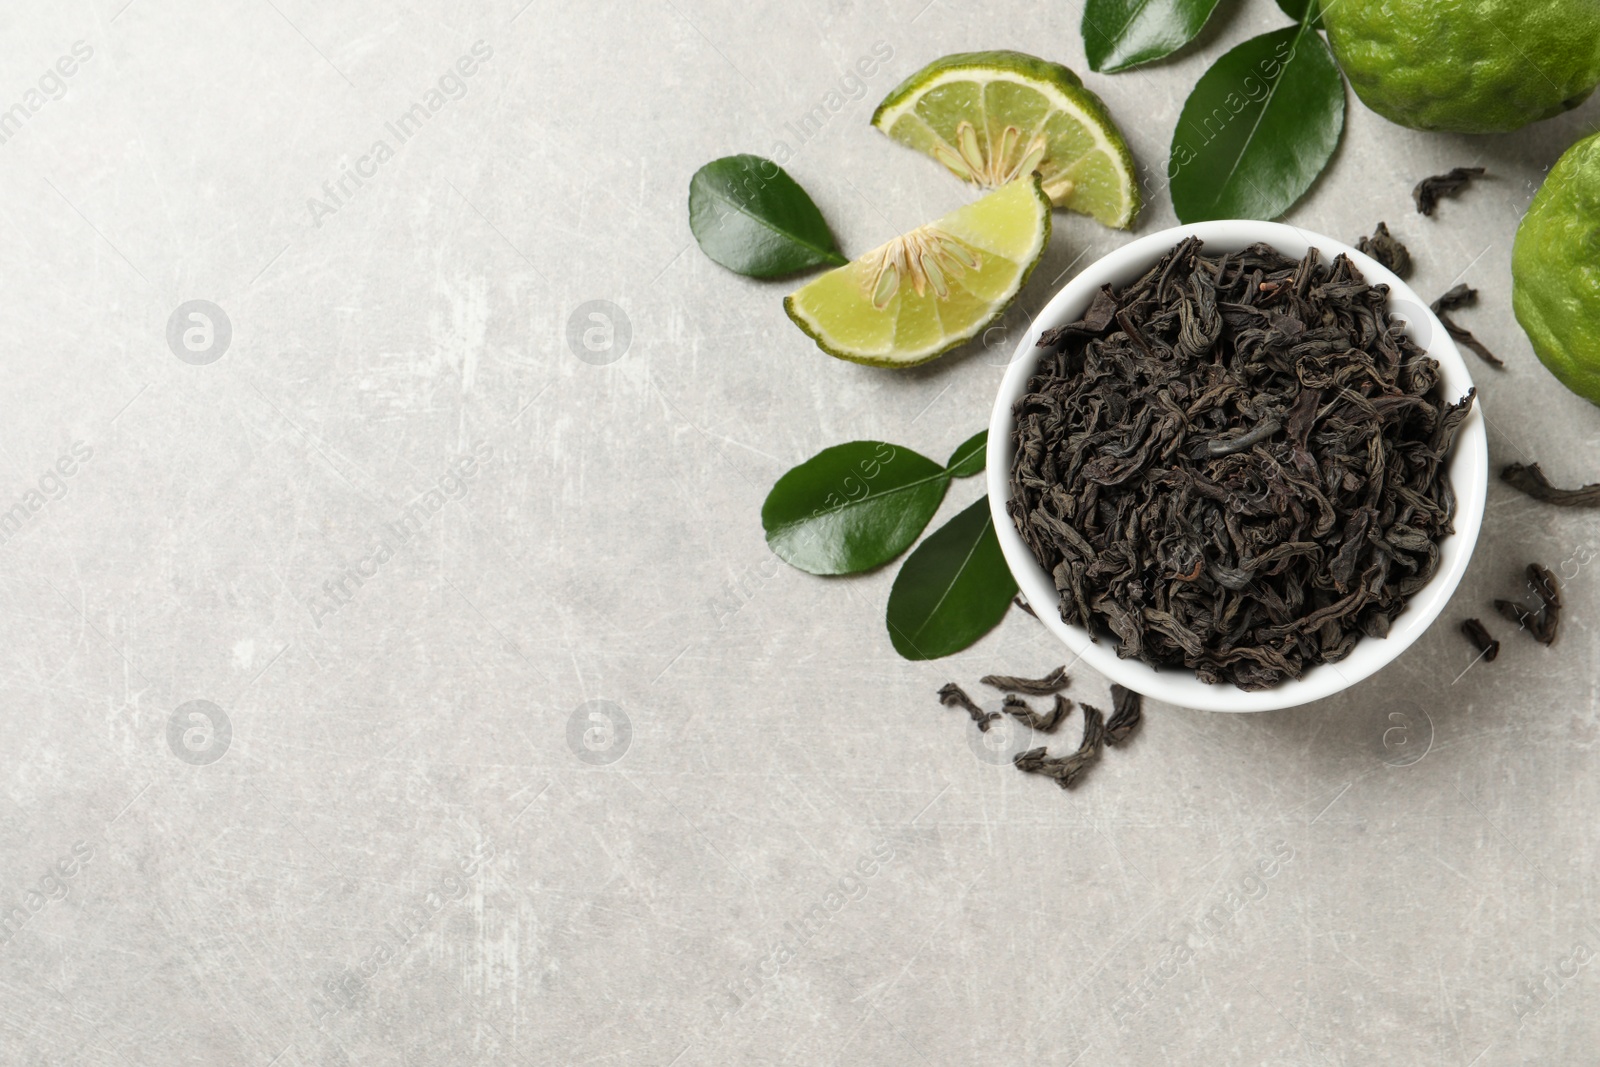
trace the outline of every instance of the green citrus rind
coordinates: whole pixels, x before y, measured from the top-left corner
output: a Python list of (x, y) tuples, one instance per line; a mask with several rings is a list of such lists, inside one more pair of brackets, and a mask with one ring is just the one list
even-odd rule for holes
[(1540, 361), (1571, 391), (1600, 406), (1600, 134), (1595, 134), (1571, 146), (1551, 170), (1519, 225), (1512, 252), (1513, 308)]
[[(1091, 216), (1113, 228), (1130, 229), (1142, 203), (1127, 142), (1102, 100), (1065, 66), (1012, 50), (952, 54), (928, 64), (892, 90), (876, 108), (871, 123), (890, 137), (935, 159), (962, 179), (992, 189), (1013, 177), (1009, 164), (1022, 162), (1035, 137), (1043, 136), (1046, 146), (1038, 165), (1055, 206)], [(962, 119), (972, 124), (981, 166), (965, 163), (956, 126)], [(1019, 119), (1017, 146), (996, 163), (995, 141)]]
[[(1035, 172), (861, 256), (849, 264), (823, 274), (783, 300), (786, 314), (822, 351), (838, 359), (875, 367), (904, 368), (924, 364), (973, 339), (1003, 314), (1026, 283), (1048, 245), (1052, 228), (1051, 205)], [(908, 281), (881, 309), (872, 302), (871, 283), (888, 250), (903, 242), (932, 237), (955, 238), (979, 263), (959, 284), (950, 278), (948, 298), (938, 296), (930, 285), (919, 293)], [(901, 318), (932, 309), (938, 328), (922, 345), (900, 345)], [(1012, 234), (973, 225), (973, 219), (1003, 208), (1007, 215), (1001, 220)], [(844, 335), (851, 332), (890, 335), (890, 343), (850, 343)], [(947, 328), (941, 307), (952, 313), (968, 313), (960, 325)], [(993, 290), (993, 296), (974, 295), (964, 279), (970, 278)], [(1026, 233), (1026, 245), (1004, 247), (1008, 236)]]
[(1322, 16), (1330, 46), (1357, 95), (1369, 108), (1391, 121), (1414, 129), (1466, 133), (1509, 132), (1582, 104), (1600, 81), (1600, 6), (1593, 0), (1404, 0), (1339, 0), (1323, 4)]

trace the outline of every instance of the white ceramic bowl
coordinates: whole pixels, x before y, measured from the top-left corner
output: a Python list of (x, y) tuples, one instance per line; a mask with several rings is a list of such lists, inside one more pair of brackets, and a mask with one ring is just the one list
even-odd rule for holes
[(1023, 394), (1037, 363), (1036, 342), (1044, 330), (1079, 319), (1102, 284), (1120, 287), (1136, 280), (1176, 244), (1191, 235), (1202, 239), (1206, 252), (1239, 251), (1260, 241), (1297, 260), (1314, 245), (1327, 263), (1340, 253), (1348, 255), (1369, 282), (1390, 287), (1390, 310), (1406, 323), (1407, 334), (1439, 363), (1442, 388), (1452, 401), (1473, 386), (1466, 364), (1443, 327), (1411, 288), (1371, 258), (1338, 241), (1281, 223), (1229, 220), (1181, 226), (1139, 238), (1101, 258), (1068, 282), (1039, 313), (1010, 362), (996, 398), (989, 430), (986, 473), (990, 505), (1001, 548), (1023, 594), (1036, 609), (1042, 622), (1085, 662), (1112, 681), (1157, 700), (1203, 710), (1239, 712), (1285, 708), (1327, 697), (1369, 677), (1400, 655), (1440, 615), (1466, 569), (1481, 525), (1488, 483), (1486, 435), (1480, 397), (1458, 434), (1448, 472), (1457, 501), (1453, 535), (1440, 542), (1440, 567), (1431, 582), (1413, 596), (1382, 639), (1363, 637), (1344, 660), (1312, 667), (1298, 680), (1287, 680), (1269, 689), (1247, 692), (1231, 684), (1207, 684), (1186, 668), (1155, 668), (1140, 660), (1119, 658), (1113, 637), (1092, 641), (1086, 629), (1062, 621), (1057, 610), (1058, 596), (1050, 577), (1020, 537), (1006, 512), (1013, 449), (1013, 405)]

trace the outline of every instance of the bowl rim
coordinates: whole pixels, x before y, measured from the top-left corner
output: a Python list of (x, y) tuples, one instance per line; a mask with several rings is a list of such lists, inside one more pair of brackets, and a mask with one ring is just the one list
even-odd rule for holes
[[(991, 514), (1002, 552), (1024, 596), (1034, 605), (1054, 605), (1058, 598), (1053, 583), (1006, 515), (1013, 452), (1013, 407), (1035, 370), (1037, 338), (1048, 328), (1078, 319), (1102, 284), (1128, 285), (1187, 236), (1199, 237), (1211, 251), (1236, 251), (1262, 241), (1297, 259), (1314, 245), (1326, 260), (1346, 254), (1369, 282), (1389, 286), (1391, 313), (1404, 318), (1407, 334), (1440, 364), (1440, 385), (1457, 397), (1474, 387), (1469, 369), (1444, 327), (1412, 288), (1382, 265), (1343, 242), (1284, 223), (1249, 220), (1220, 220), (1176, 226), (1135, 239), (1094, 261), (1061, 287), (1034, 317), (1006, 367), (991, 415), (986, 453), (986, 478)], [(1301, 677), (1263, 690), (1245, 691), (1230, 683), (1206, 683), (1184, 668), (1155, 669), (1139, 659), (1120, 659), (1111, 641), (1093, 641), (1085, 628), (1062, 621), (1057, 610), (1040, 610), (1037, 617), (1083, 661), (1117, 684), (1170, 704), (1217, 712), (1256, 712), (1293, 707), (1331, 696), (1368, 679), (1401, 655), (1443, 612), (1468, 566), (1480, 530), (1488, 488), (1487, 436), (1480, 394), (1460, 430), (1446, 471), (1456, 498), (1455, 532), (1440, 541), (1440, 567), (1429, 583), (1412, 595), (1385, 639), (1362, 638), (1345, 660), (1314, 666)]]

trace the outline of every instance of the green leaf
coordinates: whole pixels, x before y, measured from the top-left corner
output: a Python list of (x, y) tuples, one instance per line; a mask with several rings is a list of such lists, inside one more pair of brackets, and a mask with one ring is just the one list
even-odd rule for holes
[(1219, 0), (1087, 0), (1081, 22), (1081, 31), (1090, 68), (1097, 72), (1115, 72), (1167, 56), (1191, 41), (1200, 31), (1217, 5)]
[(830, 447), (784, 474), (769, 493), (761, 513), (768, 544), (783, 561), (810, 573), (822, 575), (856, 573), (887, 563), (909, 547), (937, 511), (951, 479), (949, 473), (934, 461), (908, 449), (869, 439)]
[(702, 167), (691, 179), (689, 201), (690, 227), (706, 256), (735, 272), (756, 277), (775, 277), (822, 264), (842, 265), (848, 262), (842, 255), (818, 208), (800, 185), (771, 160), (747, 154), (721, 158)]
[(1224, 54), (1200, 79), (1185, 104), (1174, 132), (1169, 170), (1173, 205), (1179, 220), (1186, 223), (1227, 218), (1276, 218), (1288, 210), (1305, 192), (1330, 159), (1343, 129), (1345, 101), (1343, 77), (1321, 36), (1303, 26), (1293, 26), (1252, 38)]
[(1318, 0), (1276, 0), (1281, 9), (1298, 23), (1306, 21), (1306, 15), (1308, 10), (1312, 12), (1311, 24), (1312, 28), (1318, 29), (1322, 28), (1320, 13), (1320, 6)]
[(986, 497), (982, 497), (930, 536), (904, 562), (892, 588), (887, 609), (887, 626), (895, 649), (906, 659), (923, 660), (946, 656), (966, 648), (995, 626), (1005, 613), (1018, 589), (1001, 552)]
[(962, 443), (951, 456), (947, 466), (948, 473), (954, 477), (967, 477), (978, 474), (984, 469), (988, 430), (984, 430)]

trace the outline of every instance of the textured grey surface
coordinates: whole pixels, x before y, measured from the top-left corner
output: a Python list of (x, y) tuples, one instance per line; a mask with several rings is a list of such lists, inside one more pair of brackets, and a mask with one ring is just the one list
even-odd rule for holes
[[(956, 182), (867, 127), (871, 105), (901, 77), (946, 51), (1015, 46), (1083, 67), (1076, 3), (803, 0), (754, 6), (727, 0), (345, 2), (297, 0), (29, 0), (0, 12), (0, 108), (20, 101), (79, 40), (93, 55), (0, 146), (5, 377), (0, 509), (23, 503), (27, 519), (0, 544), (0, 909), (0, 1063), (84, 1065), (1074, 1063), (1504, 1064), (1589, 1062), (1600, 1034), (1595, 819), (1600, 810), (1594, 517), (1542, 508), (1495, 484), (1476, 561), (1441, 624), (1383, 674), (1339, 698), (1290, 712), (1232, 718), (1152, 705), (1143, 734), (1069, 795), (997, 762), (932, 694), (945, 680), (1048, 669), (1061, 650), (1020, 611), (968, 653), (934, 665), (900, 662), (882, 630), (891, 571), (827, 582), (777, 566), (763, 547), (758, 508), (774, 477), (826, 445), (877, 436), (938, 456), (985, 423), (1002, 358), (977, 350), (896, 375), (825, 359), (783, 317), (779, 285), (730, 276), (692, 246), (683, 201), (694, 168), (732, 150), (773, 153), (780, 139), (847, 250), (863, 250), (965, 200)], [(1495, 463), (1536, 457), (1559, 482), (1595, 480), (1600, 416), (1538, 367), (1509, 310), (1512, 232), (1545, 167), (1600, 115), (1600, 104), (1510, 137), (1421, 136), (1383, 123), (1353, 100), (1339, 157), (1288, 221), (1350, 240), (1385, 218), (1416, 255), (1424, 296), (1461, 278), (1483, 288), (1482, 306), (1460, 316), (1510, 364), (1479, 375)], [(1090, 82), (1121, 118), (1155, 186), (1181, 100), (1213, 55), (1283, 18), (1267, 0), (1249, 0), (1173, 63)], [(1528, 558), (1564, 570), (1571, 617), (1553, 650), (1507, 631), (1498, 662), (1477, 665), (1454, 624), (1517, 589)], [(1053, 248), (1007, 323), (1018, 329), (1065, 272), (1126, 238), (1060, 215)], [(204, 366), (174, 358), (167, 321), (189, 299), (215, 301), (232, 323), (228, 348)], [(1492, 177), (1426, 220), (1409, 210), (1409, 186), (1424, 173), (1476, 162)], [(481, 41), (492, 53), (403, 145), (388, 128)], [(614, 348), (584, 348), (588, 301), (610, 301)], [(845, 73), (880, 40), (894, 55), (851, 100)], [(802, 143), (789, 127), (840, 89), (843, 107)], [(1103, 703), (1104, 680), (1078, 670), (1072, 695)], [(1140, 230), (1173, 221), (1158, 192)]]

